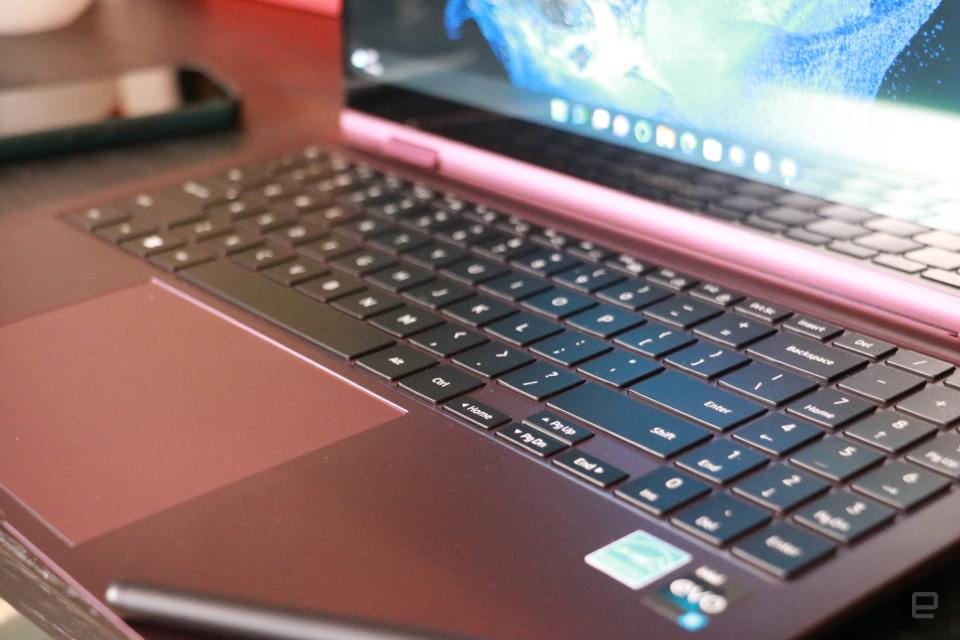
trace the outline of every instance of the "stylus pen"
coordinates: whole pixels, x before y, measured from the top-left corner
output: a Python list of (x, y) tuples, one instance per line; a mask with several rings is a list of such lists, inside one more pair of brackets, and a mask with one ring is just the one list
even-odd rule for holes
[(284, 609), (131, 581), (119, 581), (111, 584), (106, 591), (106, 602), (126, 620), (154, 624), (172, 629), (249, 640), (453, 640), (453, 636), (443, 636), (430, 632), (405, 629)]

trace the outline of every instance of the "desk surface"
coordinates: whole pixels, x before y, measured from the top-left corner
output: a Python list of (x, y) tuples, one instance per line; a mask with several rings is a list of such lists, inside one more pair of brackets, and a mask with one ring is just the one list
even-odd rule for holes
[[(291, 146), (335, 134), (335, 119), (340, 100), (338, 27), (335, 20), (241, 0), (101, 0), (75, 24), (48, 34), (0, 38), (0, 88), (39, 82), (98, 76), (129, 68), (185, 61), (199, 62), (223, 75), (244, 96), (244, 131), (206, 135), (187, 139), (0, 166), (0, 215), (103, 189), (166, 171), (256, 148), (272, 148), (287, 141)], [(119, 638), (21, 548), (0, 533), (0, 595), (28, 613), (54, 638)], [(924, 640), (943, 637), (943, 632), (905, 631), (896, 612), (909, 606), (909, 593), (884, 601), (854, 620), (841, 636)], [(941, 600), (953, 603), (957, 629), (960, 625), (960, 576), (959, 565), (944, 567), (922, 590), (939, 590)]]

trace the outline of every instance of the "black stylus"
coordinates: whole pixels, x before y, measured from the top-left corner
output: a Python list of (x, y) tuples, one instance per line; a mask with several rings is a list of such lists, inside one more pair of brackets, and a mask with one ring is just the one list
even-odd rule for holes
[(363, 621), (344, 619), (250, 603), (212, 595), (195, 593), (132, 581), (119, 581), (111, 584), (106, 591), (106, 602), (126, 620), (158, 625), (181, 630), (252, 640), (453, 640), (453, 636), (443, 636), (432, 633), (373, 624)]

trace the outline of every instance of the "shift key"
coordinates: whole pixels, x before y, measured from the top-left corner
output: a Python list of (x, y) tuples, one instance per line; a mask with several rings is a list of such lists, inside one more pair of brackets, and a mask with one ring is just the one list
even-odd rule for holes
[(725, 431), (765, 412), (762, 406), (676, 371), (668, 371), (635, 385), (629, 391), (653, 403), (678, 413), (692, 420), (721, 431)]
[(764, 360), (813, 377), (823, 382), (828, 382), (853, 370), (866, 363), (865, 359), (817, 341), (784, 333), (781, 333), (748, 347), (748, 353)]

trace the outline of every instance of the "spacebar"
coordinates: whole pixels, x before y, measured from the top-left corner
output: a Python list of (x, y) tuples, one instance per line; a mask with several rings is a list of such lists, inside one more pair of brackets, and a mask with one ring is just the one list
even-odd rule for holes
[(278, 325), (344, 358), (352, 359), (393, 344), (393, 340), (384, 333), (314, 300), (232, 263), (219, 260), (180, 271), (180, 275), (190, 282)]

